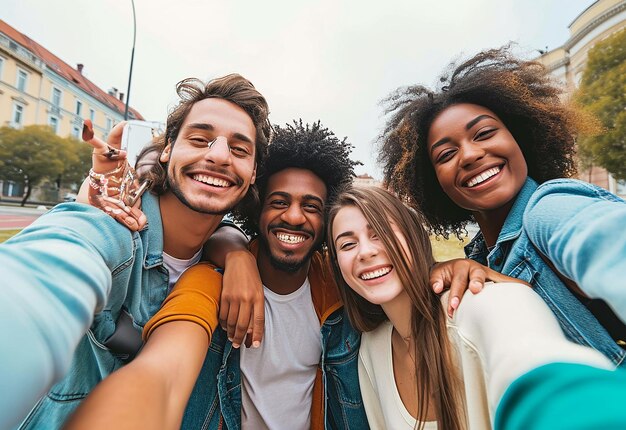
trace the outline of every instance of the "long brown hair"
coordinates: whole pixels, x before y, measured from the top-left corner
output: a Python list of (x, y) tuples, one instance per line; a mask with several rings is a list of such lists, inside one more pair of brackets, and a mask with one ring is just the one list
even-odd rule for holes
[[(381, 241), (412, 303), (411, 322), (411, 334), (414, 340), (415, 350), (416, 381), (418, 400), (418, 429), (423, 428), (430, 399), (434, 400), (437, 415), (438, 429), (457, 430), (465, 428), (464, 402), (461, 396), (461, 384), (452, 356), (451, 346), (447, 338), (445, 313), (439, 298), (431, 289), (429, 282), (429, 270), (435, 262), (428, 235), (423, 226), (424, 220), (420, 214), (404, 205), (399, 199), (387, 191), (374, 187), (352, 187), (340, 193), (329, 214), (328, 243), (335, 280), (339, 288), (349, 319), (358, 331), (371, 331), (388, 319), (381, 306), (369, 303), (350, 288), (342, 277), (337, 261), (337, 254), (332, 235), (332, 226), (334, 219), (341, 208), (351, 205), (360, 210)], [(408, 257), (393, 231), (392, 224), (404, 235), (408, 248)]]

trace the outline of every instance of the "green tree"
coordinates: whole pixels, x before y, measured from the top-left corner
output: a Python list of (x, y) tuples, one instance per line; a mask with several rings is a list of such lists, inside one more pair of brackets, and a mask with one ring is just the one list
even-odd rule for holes
[(597, 136), (582, 137), (579, 141), (579, 154), (584, 165), (596, 164), (605, 168), (617, 179), (626, 179), (626, 29), (621, 31), (598, 43), (589, 51), (587, 63), (579, 89), (575, 96), (575, 100), (599, 119), (605, 128), (605, 133)]
[(75, 184), (79, 186), (87, 175), (92, 163), (92, 148), (89, 144), (74, 138), (70, 137), (62, 140), (65, 153), (64, 158), (65, 162), (63, 171), (57, 179), (57, 187), (71, 187)]
[[(86, 145), (81, 145), (77, 140), (58, 137), (49, 126), (27, 126), (20, 130), (7, 127), (0, 128), (0, 179), (13, 181), (24, 184), (24, 193), (21, 203), (22, 207), (30, 196), (33, 188), (45, 180), (58, 183), (79, 182), (81, 178), (85, 176), (90, 165), (90, 161), (85, 165), (86, 153), (90, 152)], [(82, 168), (82, 176), (76, 173)]]

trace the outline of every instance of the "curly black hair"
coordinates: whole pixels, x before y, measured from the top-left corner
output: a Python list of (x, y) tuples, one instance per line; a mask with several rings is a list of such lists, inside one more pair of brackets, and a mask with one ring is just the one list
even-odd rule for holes
[[(340, 189), (351, 183), (355, 175), (354, 167), (363, 163), (349, 159), (354, 146), (348, 142), (346, 137), (340, 140), (332, 131), (322, 125), (320, 121), (310, 124), (306, 124), (300, 119), (282, 126), (274, 125), (271, 143), (268, 147), (268, 154), (261, 172), (257, 171), (257, 178), (256, 182), (259, 192), (261, 205), (264, 199), (269, 178), (274, 174), (288, 168), (300, 168), (310, 170), (325, 183), (327, 191), (327, 198), (325, 206), (325, 219), (329, 207), (336, 197)], [(258, 235), (258, 223), (260, 208), (249, 207), (236, 215), (236, 219), (241, 222), (247, 233), (253, 236)]]
[(422, 212), (430, 224), (431, 231), (447, 238), (451, 233), (461, 238), (465, 231), (465, 224), (473, 218), (469, 211), (458, 206), (446, 195), (439, 184), (427, 150), (428, 131), (434, 119), (449, 106), (462, 103), (469, 103), (486, 107), (495, 113), (507, 127), (520, 147), (527, 163), (529, 176), (540, 183), (559, 177), (570, 177), (576, 173), (575, 138), (582, 125), (583, 115), (560, 101), (562, 88), (549, 77), (541, 64), (516, 58), (510, 52), (510, 45), (499, 49), (487, 50), (456, 66), (451, 64), (448, 72), (440, 78), (441, 87), (434, 91), (422, 86), (412, 86), (398, 89), (383, 101), (389, 119), (379, 139), (378, 161), (382, 164), (386, 185), (411, 205)]

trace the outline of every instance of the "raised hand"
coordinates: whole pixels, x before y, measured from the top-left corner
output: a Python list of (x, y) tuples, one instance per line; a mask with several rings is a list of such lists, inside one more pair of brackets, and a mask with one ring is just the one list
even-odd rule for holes
[(131, 230), (136, 231), (144, 227), (147, 220), (143, 213), (139, 208), (141, 195), (150, 185), (147, 181), (139, 185), (135, 171), (128, 163), (126, 156), (126, 151), (121, 150), (121, 139), (125, 122), (117, 124), (111, 131), (106, 142), (94, 136), (92, 121), (85, 119), (82, 134), (83, 140), (87, 142), (93, 147), (92, 168), (89, 173), (88, 202), (93, 206), (101, 209), (126, 226)]

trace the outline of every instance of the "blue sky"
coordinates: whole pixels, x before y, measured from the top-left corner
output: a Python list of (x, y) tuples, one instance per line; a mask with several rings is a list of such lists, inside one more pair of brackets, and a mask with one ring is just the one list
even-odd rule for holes
[[(357, 171), (381, 177), (376, 164), (373, 144), (384, 122), (379, 101), (399, 86), (419, 83), (431, 86), (451, 60), (514, 41), (519, 45), (517, 52), (526, 56), (536, 56), (536, 49), (557, 48), (569, 38), (568, 26), (593, 0), (514, 1), (510, 0), (371, 1), (367, 0), (278, 1), (156, 0), (135, 0), (137, 19), (137, 40), (130, 103), (149, 120), (164, 121), (169, 107), (176, 101), (174, 86), (181, 79), (192, 76), (206, 79), (237, 71), (252, 81), (269, 100), (274, 123), (283, 123), (299, 117), (308, 122), (320, 120), (340, 137), (346, 136), (356, 147), (353, 156), (366, 164)], [(38, 42), (70, 64), (83, 63), (86, 76), (104, 89), (115, 87), (126, 93), (132, 41), (132, 12), (130, 0), (3, 0), (0, 18)]]

